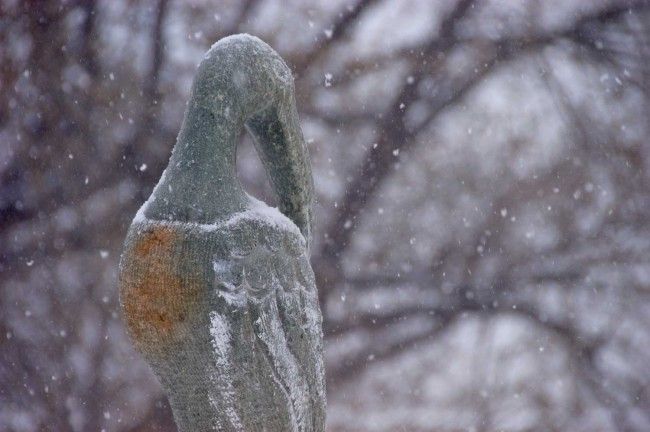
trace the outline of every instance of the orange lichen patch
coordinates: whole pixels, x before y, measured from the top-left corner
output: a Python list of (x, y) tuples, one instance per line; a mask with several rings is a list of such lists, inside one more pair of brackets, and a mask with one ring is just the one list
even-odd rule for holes
[(159, 348), (165, 344), (183, 337), (183, 324), (197, 303), (200, 285), (196, 278), (181, 274), (175, 256), (175, 251), (181, 237), (169, 227), (153, 227), (139, 233), (134, 240), (133, 245), (123, 256), (124, 263), (121, 278), (121, 295), (124, 315), (127, 326), (136, 344), (143, 350)]
[(171, 251), (178, 237), (171, 227), (165, 226), (159, 227), (151, 227), (141, 232), (138, 239), (136, 240), (134, 250), (136, 255), (141, 256), (146, 256), (150, 255), (153, 249), (160, 249), (168, 251)]

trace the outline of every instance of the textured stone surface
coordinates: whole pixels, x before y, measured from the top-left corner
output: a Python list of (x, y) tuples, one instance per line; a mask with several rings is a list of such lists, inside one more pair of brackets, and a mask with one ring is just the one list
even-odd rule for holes
[[(262, 41), (246, 34), (221, 39), (208, 51), (198, 69), (184, 121), (169, 164), (149, 200), (141, 207), (128, 232), (120, 266), (120, 296), (125, 322), (134, 343), (159, 378), (169, 398), (180, 431), (323, 431), (325, 402), (321, 315), (308, 252), (311, 226), (312, 180), (307, 152), (297, 116), (291, 73), (278, 54)], [(235, 175), (236, 140), (244, 126), (256, 137), (258, 151), (281, 203), (279, 211), (246, 195)]]

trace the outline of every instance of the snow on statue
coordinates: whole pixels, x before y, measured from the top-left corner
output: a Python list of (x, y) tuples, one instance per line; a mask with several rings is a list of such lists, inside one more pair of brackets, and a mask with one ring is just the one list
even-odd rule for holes
[[(325, 402), (321, 315), (309, 254), (313, 186), (308, 155), (298, 120), (290, 70), (276, 52), (261, 40), (248, 35), (237, 35), (220, 40), (208, 51), (198, 68), (185, 116), (170, 162), (152, 194), (136, 215), (127, 235), (120, 266), (120, 294), (124, 317), (134, 344), (154, 370), (168, 396), (180, 431), (324, 431)], [(279, 211), (245, 194), (235, 174), (236, 143), (244, 125), (255, 138), (257, 149), (280, 201)]]

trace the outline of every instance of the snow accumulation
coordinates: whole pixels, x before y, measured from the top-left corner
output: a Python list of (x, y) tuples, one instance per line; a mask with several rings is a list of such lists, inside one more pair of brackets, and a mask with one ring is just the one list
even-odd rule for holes
[(231, 426), (238, 430), (244, 430), (242, 423), (234, 407), (235, 399), (235, 393), (229, 373), (233, 366), (230, 361), (231, 355), (231, 335), (228, 320), (218, 313), (214, 311), (210, 313), (210, 332), (215, 362), (218, 368), (218, 372), (213, 374), (210, 378), (215, 387), (221, 389), (216, 398), (212, 393), (209, 401), (215, 410), (223, 410)]
[[(303, 235), (295, 223), (281, 212), (278, 208), (270, 206), (264, 202), (248, 195), (249, 203), (249, 208), (241, 212), (234, 213), (227, 219), (210, 224), (202, 223), (176, 221), (172, 220), (158, 221), (166, 224), (198, 229), (205, 232), (214, 232), (219, 230), (231, 228), (242, 221), (248, 221), (252, 220), (261, 222), (281, 230), (293, 233), (304, 239)], [(145, 216), (147, 209), (156, 194), (156, 189), (151, 196), (142, 206), (138, 211), (132, 223), (144, 223), (153, 221)], [(162, 184), (165, 178), (165, 173), (164, 171), (158, 184)]]
[(225, 37), (215, 42), (208, 51), (208, 53), (214, 49), (218, 47), (225, 46), (239, 42), (244, 43), (252, 39), (259, 42), (264, 43), (262, 40), (255, 36), (245, 33), (239, 33), (241, 34), (236, 34)]

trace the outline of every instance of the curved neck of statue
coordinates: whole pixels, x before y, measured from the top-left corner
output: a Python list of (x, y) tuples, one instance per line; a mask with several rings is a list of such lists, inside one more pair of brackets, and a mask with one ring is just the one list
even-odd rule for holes
[(189, 105), (168, 166), (155, 189), (151, 199), (145, 210), (145, 217), (152, 219), (160, 219), (186, 222), (211, 223), (226, 219), (230, 215), (245, 210), (248, 199), (236, 175), (236, 144), (243, 127), (243, 121), (236, 115), (229, 115), (233, 110), (226, 109), (217, 114), (191, 100)]

